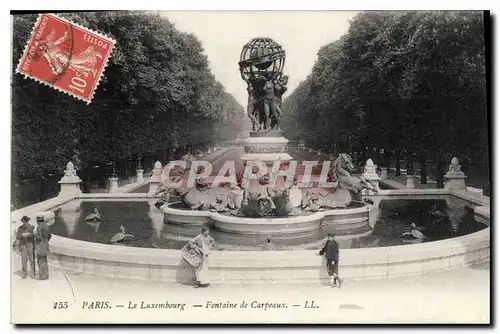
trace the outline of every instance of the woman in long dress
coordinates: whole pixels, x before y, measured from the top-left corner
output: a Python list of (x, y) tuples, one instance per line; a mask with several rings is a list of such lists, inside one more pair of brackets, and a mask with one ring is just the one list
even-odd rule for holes
[(196, 277), (197, 283), (195, 286), (196, 288), (209, 286), (207, 257), (214, 245), (214, 239), (209, 234), (209, 228), (206, 226), (202, 226), (201, 233), (194, 238), (190, 240), (182, 250), (182, 257), (194, 270)]

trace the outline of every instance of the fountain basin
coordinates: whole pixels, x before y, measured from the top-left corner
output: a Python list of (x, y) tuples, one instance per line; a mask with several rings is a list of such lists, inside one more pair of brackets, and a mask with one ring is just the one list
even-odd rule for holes
[(162, 208), (164, 214), (164, 218), (165, 222), (176, 225), (198, 225), (200, 226), (206, 224), (211, 225), (211, 217), (214, 213), (207, 211), (198, 211), (187, 209), (178, 209), (170, 207), (171, 206), (180, 204), (180, 202), (175, 202), (166, 204)]
[(229, 216), (218, 214), (214, 214), (211, 218), (216, 229), (225, 232), (247, 235), (262, 234), (267, 234), (271, 236), (275, 235), (294, 234), (306, 232), (311, 232), (319, 229), (321, 225), (324, 215), (318, 212), (307, 215), (283, 218), (264, 217), (262, 218), (253, 218)]
[[(352, 280), (402, 276), (428, 273), (434, 271), (466, 266), (489, 261), (490, 255), (489, 242), (490, 228), (478, 232), (456, 238), (422, 244), (362, 249), (349, 249), (341, 251), (340, 270), (343, 278)], [(54, 235), (51, 244), (53, 252), (66, 271), (78, 274), (96, 275), (113, 278), (135, 279), (153, 281), (188, 283), (194, 281), (194, 273), (181, 258), (179, 250), (127, 247), (99, 244), (75, 240)], [(213, 283), (262, 283), (319, 282), (328, 280), (323, 257), (315, 255), (318, 251), (300, 250), (298, 251), (220, 251), (212, 252), (209, 258), (209, 273)]]
[(325, 227), (328, 232), (334, 233), (340, 236), (345, 235), (351, 235), (366, 234), (372, 230), (369, 224), (370, 205), (365, 205), (361, 207), (357, 207), (316, 212), (304, 213), (298, 216), (282, 217), (268, 217), (256, 218), (232, 216), (215, 212), (203, 211), (196, 211), (180, 208), (180, 202), (165, 204), (162, 208), (164, 215), (164, 221), (169, 224), (174, 224), (197, 225), (207, 224), (214, 227), (218, 230), (225, 232), (244, 235), (250, 235), (263, 234), (280, 236), (290, 234), (296, 234), (315, 231), (321, 228), (321, 226)]
[[(486, 227), (480, 231), (453, 238), (423, 243), (394, 246), (347, 249), (341, 249), (340, 270), (342, 277), (349, 279), (365, 279), (424, 274), (436, 271), (490, 261), (490, 228)], [(63, 267), (65, 271), (77, 274), (95, 275), (112, 278), (137, 279), (148, 281), (175, 282), (193, 282), (194, 273), (181, 259), (179, 249), (162, 249), (120, 246), (77, 240), (53, 234), (50, 244), (52, 253), (59, 262), (50, 261), (50, 266)], [(209, 258), (209, 272), (212, 283), (235, 283), (304, 282), (309, 283), (327, 281), (328, 277), (323, 257), (317, 255), (317, 250), (299, 250), (249, 251), (213, 251)], [(18, 219), (24, 215), (34, 217), (38, 211), (53, 210), (61, 205), (74, 201), (74, 197), (57, 197), (11, 213), (14, 223), (11, 227), (13, 235), (19, 224)], [(490, 222), (489, 202), (475, 197), (473, 203), (480, 205), (474, 209)], [(125, 194), (115, 194), (115, 200), (130, 201), (132, 196)], [(399, 198), (408, 196), (391, 191), (384, 195), (390, 198)], [(455, 196), (465, 197), (467, 202), (472, 202), (472, 198), (466, 198), (467, 193), (453, 192)], [(136, 196), (133, 200), (142, 200), (141, 196)], [(108, 196), (98, 200), (110, 200)], [(95, 198), (104, 196), (95, 193)], [(160, 225), (163, 218), (160, 211)], [(426, 197), (422, 193), (415, 196)]]

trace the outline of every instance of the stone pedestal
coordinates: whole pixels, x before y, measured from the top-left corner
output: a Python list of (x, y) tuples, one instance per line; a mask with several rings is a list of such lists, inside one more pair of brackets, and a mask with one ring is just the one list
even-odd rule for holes
[(136, 172), (136, 182), (139, 183), (144, 181), (143, 174), (144, 170), (142, 169), (137, 169)]
[(445, 189), (461, 189), (466, 190), (465, 180), (467, 177), (461, 170), (458, 159), (454, 157), (451, 162), (449, 166), (449, 171), (444, 175), (445, 181)]
[(60, 184), (60, 189), (59, 196), (77, 196), (81, 194), (80, 183), (83, 181), (77, 176), (76, 171), (72, 162), (68, 162), (64, 175), (58, 183)]
[(245, 140), (245, 153), (241, 158), (245, 164), (250, 161), (261, 161), (271, 167), (275, 160), (285, 163), (291, 162), (292, 158), (287, 152), (289, 142), (283, 135), (283, 131), (273, 130), (265, 132), (256, 132), (254, 131), (250, 132), (250, 137)]
[(150, 186), (148, 194), (150, 196), (154, 195), (159, 185), (163, 182), (162, 177), (162, 166), (161, 162), (157, 161), (158, 162), (155, 162), (150, 181)]
[[(365, 180), (369, 181), (376, 188), (374, 189), (379, 189), (379, 182), (380, 178), (376, 172), (377, 167), (373, 162), (371, 159), (368, 159), (365, 165), (365, 170), (362, 176)], [(365, 192), (364, 196), (365, 195), (372, 195), (376, 192), (369, 190), (364, 190)]]
[(407, 177), (406, 187), (411, 189), (415, 189), (416, 187), (416, 176), (412, 174), (413, 175), (409, 175), (405, 176)]
[(111, 177), (110, 179), (109, 177), (109, 188), (108, 192), (111, 193), (116, 192), (118, 188), (118, 182), (119, 178), (115, 177)]
[(381, 167), (381, 171), (380, 180), (386, 180), (388, 177), (388, 168), (386, 167)]

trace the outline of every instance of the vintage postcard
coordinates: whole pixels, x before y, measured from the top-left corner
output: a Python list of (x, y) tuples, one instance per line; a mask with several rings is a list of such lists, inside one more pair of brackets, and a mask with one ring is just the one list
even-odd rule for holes
[(10, 222), (11, 252), (11, 323), (18, 324), (490, 324), (491, 283), (490, 278), (490, 99), (488, 86), (490, 48), (490, 14), (486, 11), (90, 11), (82, 12), (11, 12), (11, 123), (12, 133)]

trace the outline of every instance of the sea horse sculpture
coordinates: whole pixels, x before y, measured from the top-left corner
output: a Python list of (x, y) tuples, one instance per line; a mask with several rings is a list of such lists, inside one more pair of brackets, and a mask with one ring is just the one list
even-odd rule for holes
[[(154, 196), (160, 198), (155, 204), (158, 208), (169, 202), (171, 195), (179, 197), (184, 206), (193, 210), (208, 210), (220, 212), (234, 210), (238, 210), (241, 206), (243, 198), (243, 190), (234, 184), (227, 184), (217, 187), (213, 187), (207, 182), (206, 177), (196, 180), (194, 187), (190, 188), (183, 186), (171, 187), (162, 182), (158, 187)], [(186, 168), (180, 175), (171, 179), (175, 184), (183, 179), (188, 170)]]
[(345, 208), (354, 201), (363, 201), (362, 194), (363, 189), (368, 189), (377, 193), (379, 189), (370, 182), (361, 177), (357, 177), (351, 176), (350, 172), (354, 170), (351, 157), (345, 153), (341, 153), (333, 163), (328, 174), (328, 181), (335, 185), (331, 188), (324, 188), (316, 190), (307, 191), (303, 198), (302, 204), (302, 208), (307, 210), (316, 211), (322, 208), (330, 209), (339, 208)]

